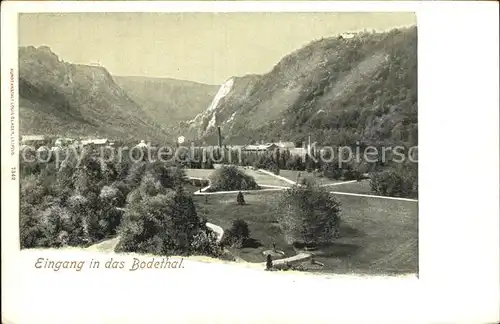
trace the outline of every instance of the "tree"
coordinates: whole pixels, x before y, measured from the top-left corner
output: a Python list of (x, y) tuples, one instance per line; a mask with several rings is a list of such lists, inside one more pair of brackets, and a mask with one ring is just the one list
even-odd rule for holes
[(21, 248), (32, 248), (36, 247), (49, 246), (49, 245), (43, 243), (45, 236), (40, 219), (37, 215), (34, 215), (34, 207), (27, 203), (22, 200), (20, 202), (20, 238)]
[(335, 231), (338, 230), (340, 223), (340, 205), (338, 201), (326, 191), (311, 181), (307, 181), (301, 186), (295, 186), (283, 192), (277, 204), (278, 212), (278, 221), (289, 243), (303, 243), (307, 245), (314, 245), (331, 242), (335, 237)]
[(418, 182), (417, 165), (408, 164), (399, 166), (376, 173), (371, 174), (370, 181), (371, 190), (378, 195), (400, 197), (415, 197), (418, 193)]
[(207, 228), (202, 228), (198, 233), (194, 235), (193, 240), (191, 244), (193, 250), (201, 254), (216, 257), (220, 257), (223, 250), (219, 244), (217, 244), (217, 237), (214, 232)]
[(250, 236), (250, 231), (248, 225), (246, 221), (239, 219), (237, 219), (232, 222), (231, 228), (225, 231), (225, 237), (224, 242), (234, 247), (240, 248), (244, 246)]
[(223, 166), (212, 173), (210, 177), (211, 183), (211, 190), (218, 191), (243, 190), (242, 186), (246, 186), (246, 190), (260, 189), (253, 177), (246, 174), (241, 170), (235, 166), (231, 165), (232, 166)]
[[(191, 196), (179, 186), (175, 191), (170, 191), (165, 194), (160, 193), (154, 196), (145, 196), (131, 204), (123, 216), (123, 220), (118, 233), (122, 239), (117, 247), (117, 251), (130, 252), (150, 253), (158, 255), (188, 255), (196, 252), (204, 253), (207, 243), (200, 242), (200, 232), (206, 228), (198, 216)], [(197, 247), (203, 251), (196, 251)], [(194, 242), (196, 237), (199, 243)]]
[(241, 181), (241, 190), (247, 190), (248, 186), (246, 181), (247, 180), (243, 179)]
[(155, 196), (159, 194), (164, 194), (166, 193), (166, 189), (154, 175), (148, 172), (143, 177), (138, 188), (140, 192), (142, 197), (147, 196)]
[(103, 204), (99, 204), (99, 200), (91, 196), (87, 197), (77, 194), (75, 194), (68, 198), (67, 204), (73, 220), (74, 226), (79, 228), (77, 230), (82, 240), (89, 242), (94, 241), (104, 237), (101, 227), (99, 223), (102, 212), (101, 208)]
[(245, 203), (244, 197), (241, 191), (239, 191), (237, 197), (237, 204), (240, 205), (244, 205)]

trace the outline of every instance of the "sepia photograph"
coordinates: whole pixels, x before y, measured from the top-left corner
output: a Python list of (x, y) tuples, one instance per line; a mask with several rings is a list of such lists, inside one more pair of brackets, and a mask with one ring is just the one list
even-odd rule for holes
[(414, 274), (418, 273), (418, 175), (417, 30), (415, 13), (359, 13), (28, 13), (19, 15), (20, 224), (21, 248), (100, 247), (109, 251), (147, 253), (159, 256), (204, 256), (236, 262), (257, 264), (267, 271), (292, 270), (310, 272), (381, 274)]
[(499, 204), (498, 18), (494, 2), (352, 1), (43, 1), (2, 1), (2, 323), (104, 323), (449, 323), (497, 323), (499, 302)]

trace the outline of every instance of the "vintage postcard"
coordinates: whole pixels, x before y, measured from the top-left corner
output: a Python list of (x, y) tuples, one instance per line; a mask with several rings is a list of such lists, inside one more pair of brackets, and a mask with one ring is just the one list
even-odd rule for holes
[[(159, 3), (116, 2), (94, 7), (78, 3), (51, 3), (46, 11), (40, 6), (2, 5), (2, 28), (8, 23), (9, 48), (2, 43), (2, 90), (9, 89), (8, 97), (2, 94), (2, 130), (2, 151), (11, 159), (6, 166), (2, 160), (2, 222), (9, 217), (10, 244), (15, 251), (17, 268), (10, 270), (11, 295), (2, 314), (4, 323), (74, 323), (295, 322), (427, 322), (419, 313), (421, 279), (419, 221), (422, 216), (419, 157), (420, 119), (420, 28), (417, 3), (384, 4), (323, 3), (316, 4), (292, 3)], [(389, 304), (397, 310), (390, 314), (382, 310)]]

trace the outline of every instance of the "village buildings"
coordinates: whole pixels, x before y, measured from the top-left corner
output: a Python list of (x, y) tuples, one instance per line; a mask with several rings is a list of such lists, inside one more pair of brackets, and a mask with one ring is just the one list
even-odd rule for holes
[(19, 144), (39, 147), (40, 146), (47, 145), (47, 144), (49, 140), (46, 136), (42, 135), (23, 135)]

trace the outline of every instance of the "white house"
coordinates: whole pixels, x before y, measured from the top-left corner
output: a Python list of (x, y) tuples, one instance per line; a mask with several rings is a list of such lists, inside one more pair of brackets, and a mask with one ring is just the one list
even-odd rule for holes
[(46, 142), (47, 140), (47, 138), (43, 135), (23, 135), (21, 141), (19, 141), (23, 144), (42, 144)]
[(55, 142), (55, 146), (65, 146), (73, 143), (74, 141), (73, 139), (69, 138), (57, 138)]
[(48, 152), (51, 150), (47, 147), (43, 146), (42, 146), (38, 148), (37, 151), (38, 152), (45, 152), (43, 151)]
[(274, 150), (275, 149), (279, 147), (276, 144), (272, 143), (267, 143), (267, 144), (247, 145), (242, 148), (243, 152), (244, 151), (261, 152)]
[(284, 149), (291, 149), (295, 148), (295, 143), (293, 142), (285, 142), (279, 141), (281, 142), (275, 143), (279, 148)]
[(146, 143), (145, 143), (144, 139), (143, 141), (142, 139), (141, 142), (134, 147), (145, 148), (146, 148), (150, 145)]
[(104, 139), (106, 138), (102, 139), (92, 139), (82, 140), (81, 143), (84, 146), (90, 145), (103, 146), (108, 144), (109, 143), (108, 139)]
[(341, 37), (345, 39), (355, 38), (353, 37), (355, 37), (357, 33), (353, 32), (346, 32), (339, 35), (341, 36)]

